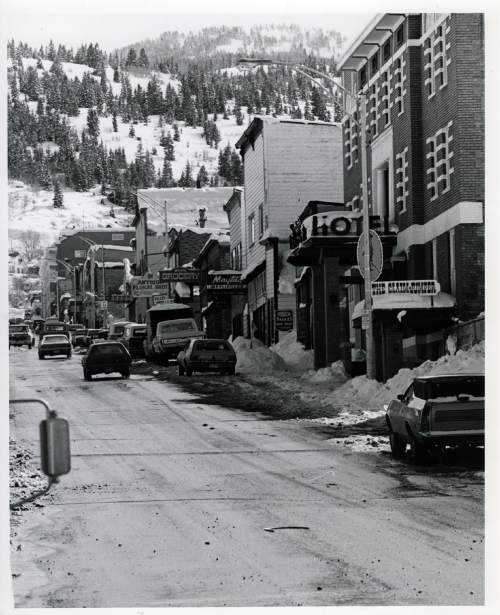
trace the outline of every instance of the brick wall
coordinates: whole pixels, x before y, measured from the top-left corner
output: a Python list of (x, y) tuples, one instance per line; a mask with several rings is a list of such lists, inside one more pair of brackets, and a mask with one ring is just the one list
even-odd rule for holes
[(484, 225), (476, 224), (469, 224), (456, 226), (455, 235), (455, 244), (457, 288), (456, 296), (459, 316), (463, 321), (474, 317), (484, 311), (484, 294), (485, 290), (484, 267)]

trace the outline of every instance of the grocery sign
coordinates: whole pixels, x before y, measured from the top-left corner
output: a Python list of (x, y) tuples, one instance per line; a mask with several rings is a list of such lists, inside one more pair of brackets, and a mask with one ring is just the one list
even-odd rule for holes
[(398, 294), (405, 294), (425, 296), (436, 296), (440, 291), (440, 284), (434, 280), (398, 280), (394, 281), (374, 282), (372, 284), (372, 295), (376, 296)]
[(199, 281), (200, 271), (196, 269), (180, 268), (165, 270), (159, 272), (159, 277), (161, 282), (187, 282), (197, 284)]

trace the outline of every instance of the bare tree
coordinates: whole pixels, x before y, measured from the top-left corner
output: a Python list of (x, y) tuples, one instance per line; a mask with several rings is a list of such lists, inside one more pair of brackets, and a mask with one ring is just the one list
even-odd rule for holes
[(41, 238), (40, 233), (32, 230), (28, 230), (22, 232), (19, 237), (19, 239), (22, 245), (21, 251), (22, 255), (25, 259), (28, 262), (37, 257), (41, 256), (42, 251)]

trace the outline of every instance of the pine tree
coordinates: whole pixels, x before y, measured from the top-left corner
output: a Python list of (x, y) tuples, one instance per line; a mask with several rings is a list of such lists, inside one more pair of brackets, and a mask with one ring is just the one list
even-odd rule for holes
[(116, 111), (113, 111), (112, 120), (113, 131), (118, 133), (117, 117)]
[(241, 108), (238, 104), (235, 108), (235, 116), (237, 125), (241, 126), (242, 124), (243, 126), (243, 115), (241, 109)]
[(192, 168), (189, 159), (181, 174), (178, 184), (181, 187), (189, 188), (190, 187), (194, 187), (195, 183), (192, 177)]
[(202, 188), (207, 185), (209, 184), (209, 178), (208, 174), (204, 165), (202, 165), (199, 170), (197, 175), (196, 182), (196, 188)]
[(55, 180), (54, 183), (54, 188), (53, 207), (55, 208), (59, 208), (63, 207), (63, 196), (59, 182), (59, 181)]
[(180, 137), (179, 130), (177, 123), (174, 123), (173, 127), (174, 133), (173, 140), (176, 141), (180, 141)]
[(120, 83), (120, 74), (118, 68), (119, 67), (115, 67), (113, 73), (113, 81), (116, 83)]
[(231, 154), (230, 163), (230, 180), (233, 185), (241, 185), (243, 182), (243, 168), (240, 155), (234, 149)]
[(99, 135), (99, 118), (96, 109), (90, 108), (87, 115), (87, 122), (88, 134), (92, 137), (97, 138)]
[(174, 183), (172, 168), (171, 163), (168, 159), (164, 158), (162, 172), (158, 182), (158, 188), (167, 188), (175, 186), (175, 181)]
[(135, 138), (135, 131), (133, 123), (132, 125), (131, 123), (128, 135), (131, 138)]

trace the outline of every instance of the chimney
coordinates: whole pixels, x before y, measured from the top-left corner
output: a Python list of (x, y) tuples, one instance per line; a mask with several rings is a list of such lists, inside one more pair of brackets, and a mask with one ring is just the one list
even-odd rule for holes
[(199, 226), (202, 228), (204, 228), (207, 220), (206, 213), (206, 208), (200, 208), (199, 211)]

